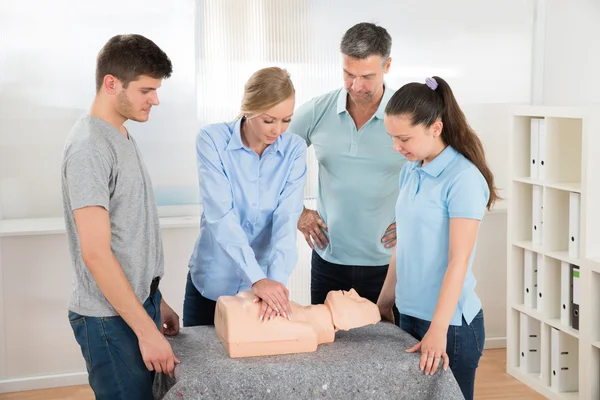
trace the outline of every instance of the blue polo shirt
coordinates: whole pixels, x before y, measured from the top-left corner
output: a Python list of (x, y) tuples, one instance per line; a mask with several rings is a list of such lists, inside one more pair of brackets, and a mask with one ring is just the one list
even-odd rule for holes
[[(476, 166), (449, 145), (433, 160), (422, 168), (419, 162), (410, 162), (403, 167), (399, 179), (400, 190), (396, 205), (397, 234), (396, 263), (397, 272), (396, 303), (400, 313), (425, 320), (431, 321), (437, 304), (444, 276), (448, 267), (449, 231), (451, 218), (464, 218), (481, 220), (484, 215), (489, 196), (489, 190), (485, 179)], [(475, 252), (475, 245), (469, 260), (468, 269), (459, 300), (450, 325), (462, 326), (462, 315), (469, 324), (481, 308), (481, 302), (475, 292), (476, 280), (472, 272), (472, 263)]]
[(308, 146), (314, 146), (319, 168), (318, 179), (317, 211), (328, 227), (329, 244), (322, 250), (315, 245), (316, 252), (328, 262), (345, 265), (377, 266), (389, 264), (392, 249), (386, 249), (381, 241), (389, 225), (394, 222), (394, 206), (398, 193), (398, 175), (407, 158), (393, 151), (393, 143), (383, 124), (385, 106), (395, 91), (385, 86), (382, 100), (376, 112), (367, 123), (358, 130), (346, 108), (347, 92), (343, 87), (303, 104), (295, 112), (288, 130), (304, 138)]

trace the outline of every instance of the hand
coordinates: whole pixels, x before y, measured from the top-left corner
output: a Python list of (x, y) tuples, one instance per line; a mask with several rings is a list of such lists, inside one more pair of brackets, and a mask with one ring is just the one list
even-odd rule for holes
[(329, 243), (327, 237), (322, 230), (327, 231), (328, 229), (326, 225), (315, 210), (310, 210), (305, 208), (300, 217), (298, 223), (298, 229), (303, 233), (306, 240), (311, 249), (314, 249), (313, 239), (321, 250)]
[[(266, 302), (262, 302), (261, 310), (260, 311), (259, 315), (260, 315), (259, 319), (264, 322), (264, 321), (268, 321), (276, 317), (281, 315), (281, 313), (276, 312), (273, 308), (269, 306)], [(254, 303), (262, 301), (261, 300), (261, 299), (255, 295), (254, 302)]]
[(421, 342), (406, 351), (411, 353), (419, 350), (421, 351), (420, 368), (427, 375), (433, 375), (438, 368), (441, 359), (443, 359), (443, 367), (444, 371), (448, 369), (449, 365), (449, 358), (446, 352), (447, 338), (447, 332), (443, 330), (430, 327)]
[(397, 234), (396, 233), (396, 223), (394, 222), (387, 228), (385, 233), (381, 240), (382, 243), (385, 243), (385, 247), (388, 248), (392, 247), (396, 245)]
[(179, 317), (175, 311), (162, 299), (160, 308), (161, 312), (161, 333), (168, 336), (176, 336), (179, 332), (180, 326), (180, 322)]
[(179, 359), (174, 354), (171, 346), (164, 336), (156, 329), (147, 335), (138, 337), (140, 351), (145, 364), (148, 370), (152, 371), (161, 372), (167, 374), (172, 378), (174, 378), (174, 371), (175, 365), (180, 363)]
[(285, 286), (279, 282), (265, 278), (264, 278), (252, 284), (252, 292), (264, 302), (258, 319), (263, 320), (269, 311), (268, 307), (272, 308), (270, 316), (271, 316), (273, 311), (282, 315), (283, 317), (291, 320), (292, 315), (289, 303), (289, 291)]

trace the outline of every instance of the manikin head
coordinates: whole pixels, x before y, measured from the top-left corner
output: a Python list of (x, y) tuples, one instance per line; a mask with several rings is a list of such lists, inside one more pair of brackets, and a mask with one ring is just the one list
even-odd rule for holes
[(371, 23), (359, 23), (348, 30), (343, 36), (340, 47), (343, 57), (344, 86), (353, 102), (359, 105), (369, 104), (374, 99), (378, 99), (384, 89), (384, 76), (389, 70), (391, 63), (390, 57), (392, 40), (390, 35), (384, 28)]
[(128, 119), (139, 122), (147, 121), (152, 107), (159, 104), (157, 90), (161, 85), (162, 79), (170, 77), (172, 70), (172, 64), (167, 55), (152, 41), (140, 35), (118, 35), (111, 38), (103, 47), (97, 56), (96, 79), (96, 95), (107, 103), (113, 112), (121, 116), (124, 120)]
[(356, 328), (379, 322), (381, 317), (377, 305), (367, 299), (362, 297), (353, 289), (349, 291), (330, 291), (326, 297), (325, 304), (331, 311), (334, 325), (337, 330), (347, 330)]
[(248, 143), (259, 143), (265, 148), (273, 143), (288, 127), (291, 120), (295, 104), (295, 89), (287, 70), (275, 67), (260, 69), (252, 75), (246, 84), (241, 108), (241, 112), (244, 117), (243, 124), (247, 125), (248, 129), (242, 130), (250, 137), (245, 138)]

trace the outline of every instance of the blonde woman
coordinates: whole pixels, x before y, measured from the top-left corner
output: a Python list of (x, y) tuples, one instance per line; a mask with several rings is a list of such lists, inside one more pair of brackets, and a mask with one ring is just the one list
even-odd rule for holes
[(203, 208), (199, 237), (190, 260), (184, 304), (183, 326), (213, 325), (216, 300), (223, 295), (233, 295), (243, 290), (251, 290), (262, 303), (260, 319), (265, 321), (277, 317), (292, 318), (286, 282), (297, 261), (296, 234), (297, 222), (302, 211), (306, 168), (305, 158), (306, 144), (299, 136), (286, 132), (294, 111), (295, 89), (288, 73), (282, 69), (273, 67), (259, 70), (252, 75), (246, 84), (239, 118), (234, 121), (209, 125), (201, 129), (196, 140), (199, 181)]

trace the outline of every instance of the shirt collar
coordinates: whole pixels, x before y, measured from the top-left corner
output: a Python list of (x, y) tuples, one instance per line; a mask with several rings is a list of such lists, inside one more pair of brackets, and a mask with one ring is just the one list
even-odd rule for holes
[[(452, 147), (448, 145), (436, 158), (429, 163), (423, 167), (421, 169), (428, 174), (433, 177), (438, 177), (456, 156), (457, 156), (458, 152)], [(418, 167), (419, 162), (416, 166)]]
[[(382, 120), (384, 119), (384, 114), (386, 106), (388, 102), (392, 96), (394, 92), (393, 90), (388, 88), (384, 82), (384, 93), (378, 108), (373, 116)], [(348, 92), (343, 87), (338, 95), (337, 104), (337, 113), (339, 114), (347, 111), (347, 100)]]
[[(232, 135), (230, 140), (226, 147), (226, 150), (230, 151), (242, 149), (245, 149), (249, 151), (253, 151), (244, 145), (241, 138), (241, 122), (243, 118), (239, 118), (232, 127)], [(264, 152), (267, 153), (272, 151), (277, 152), (282, 155), (285, 155), (284, 150), (282, 144), (282, 138), (280, 134), (273, 144), (268, 147)]]

